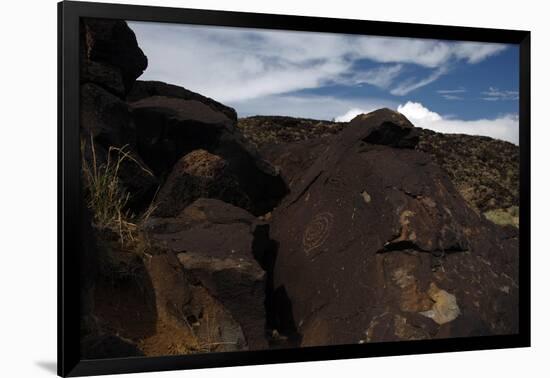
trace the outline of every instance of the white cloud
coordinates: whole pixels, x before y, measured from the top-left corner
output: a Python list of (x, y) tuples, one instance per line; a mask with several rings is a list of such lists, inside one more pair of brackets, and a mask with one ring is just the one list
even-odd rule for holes
[(519, 100), (519, 92), (517, 91), (504, 90), (500, 90), (494, 87), (490, 87), (488, 91), (482, 92), (482, 99), (488, 101), (511, 100)]
[(410, 63), (420, 65), (425, 67), (434, 68), (444, 65), (453, 59), (463, 59), (470, 63), (477, 63), (504, 50), (507, 45), (472, 42), (448, 42), (437, 40), (387, 37), (364, 37), (357, 39), (356, 43), (359, 54), (370, 59), (380, 62), (391, 62)]
[(397, 107), (397, 111), (403, 114), (416, 126), (444, 133), (478, 135), (488, 136), (497, 139), (505, 140), (518, 145), (519, 139), (519, 120), (517, 115), (510, 114), (491, 119), (465, 120), (455, 119), (443, 116), (426, 108), (420, 103), (407, 101), (409, 102)]
[(427, 77), (418, 81), (413, 78), (405, 81), (400, 84), (389, 92), (392, 94), (398, 96), (403, 96), (417, 89), (430, 84), (435, 81), (440, 77), (447, 72), (447, 67), (441, 67), (434, 71)]
[(457, 88), (459, 89), (441, 89), (436, 91), (436, 93), (440, 94), (442, 97), (448, 100), (462, 100), (465, 98), (460, 95), (467, 92), (466, 89), (462, 88)]
[(465, 93), (467, 89), (461, 88), (457, 89), (445, 89), (437, 90), (436, 92), (440, 94), (456, 94)]
[(425, 107), (420, 103), (408, 101), (405, 105), (398, 105), (397, 111), (401, 113), (411, 120), (426, 122), (436, 122), (441, 121), (442, 117), (437, 113), (431, 111)]
[(474, 64), (480, 62), (484, 60), (489, 56), (496, 54), (503, 50), (503, 45), (499, 44), (481, 43), (462, 42), (455, 45), (454, 54), (459, 59), (466, 59), (468, 63)]
[(400, 64), (396, 64), (394, 65), (385, 65), (363, 72), (359, 72), (352, 77), (351, 81), (355, 84), (360, 84), (365, 83), (373, 85), (384, 89), (389, 87), (397, 77), (401, 74), (403, 70), (403, 66)]
[(443, 94), (442, 97), (448, 100), (463, 100), (464, 98), (460, 96), (447, 94)]
[[(507, 45), (466, 42), (450, 42), (433, 40), (302, 32), (153, 23), (147, 22), (129, 22), (137, 37), (139, 44), (149, 59), (149, 66), (141, 78), (145, 80), (158, 80), (180, 85), (223, 102), (238, 101), (281, 94), (304, 89), (318, 88), (330, 83), (351, 84), (367, 83), (385, 89), (394, 87), (392, 93), (403, 95), (437, 80), (453, 61), (462, 60), (468, 63), (477, 63), (505, 49)], [(403, 64), (413, 64), (434, 70), (426, 78), (418, 80), (406, 79), (396, 86), (395, 81), (403, 75)], [(372, 62), (369, 69), (358, 70), (357, 63), (365, 60)]]

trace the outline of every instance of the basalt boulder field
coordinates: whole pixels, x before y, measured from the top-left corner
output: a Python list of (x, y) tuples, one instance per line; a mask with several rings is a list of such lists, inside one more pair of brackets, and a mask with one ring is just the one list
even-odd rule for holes
[[(182, 354), (509, 334), (518, 331), (518, 230), (517, 225), (519, 150), (515, 145), (485, 137), (441, 134), (415, 127), (405, 116), (387, 108), (356, 116), (350, 123), (277, 116), (238, 117), (235, 109), (186, 88), (157, 81), (136, 80), (149, 64), (131, 29), (122, 21), (85, 19), (81, 28), (80, 123), (84, 192), (88, 207), (81, 210), (82, 256), (82, 283), (82, 355), (91, 358)], [(98, 216), (114, 208), (114, 220), (104, 224)]]
[[(81, 106), (80, 123), (85, 195), (94, 215), (81, 221), (83, 233), (98, 239), (84, 249), (86, 261), (91, 261), (93, 269), (83, 282), (82, 354), (93, 359), (112, 352), (114, 357), (137, 355), (157, 355), (267, 348), (265, 309), (266, 273), (254, 256), (263, 255), (266, 224), (259, 224), (256, 216), (270, 211), (287, 192), (286, 185), (274, 168), (261, 158), (236, 127), (237, 117), (233, 109), (187, 89), (158, 82), (135, 82), (147, 65), (147, 59), (137, 44), (135, 36), (124, 21), (85, 19), (81, 29)], [(103, 224), (97, 213), (103, 214), (118, 203), (122, 204), (112, 224)], [(163, 238), (176, 237), (177, 243), (167, 247)], [(117, 342), (115, 350), (104, 345), (109, 339)]]

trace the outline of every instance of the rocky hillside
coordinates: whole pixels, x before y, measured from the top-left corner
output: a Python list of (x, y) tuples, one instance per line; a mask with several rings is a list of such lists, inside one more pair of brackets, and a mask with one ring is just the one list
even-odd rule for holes
[(517, 279), (518, 240), (516, 228), (497, 225), (480, 214), (502, 211), (492, 218), (496, 223), (512, 223), (517, 204), (517, 147), (485, 138), (436, 134), (416, 127), (400, 114), (386, 108), (359, 116), (347, 124), (286, 117), (255, 117), (239, 119), (234, 109), (185, 88), (159, 82), (137, 81), (148, 63), (131, 29), (122, 21), (84, 20), (81, 29), (81, 121), (82, 171), (85, 205), (81, 212), (82, 254), (82, 356), (88, 358), (178, 354), (515, 333), (517, 329), (518, 284)]
[(463, 135), (444, 134), (423, 130), (418, 149), (432, 155), (436, 161), (449, 175), (452, 181), (459, 192), (473, 209), (483, 214), (489, 219), (498, 224), (519, 226), (518, 208), (519, 204), (519, 149), (516, 145), (487, 137)]
[[(518, 226), (519, 222), (518, 206), (519, 202), (519, 149), (517, 145), (487, 137), (456, 134), (444, 134), (422, 129), (419, 133), (419, 142), (416, 148), (433, 156), (439, 165), (447, 172), (458, 191), (475, 211), (482, 213), (497, 224)], [(325, 138), (337, 133), (346, 127), (348, 123), (275, 116), (256, 116), (238, 119), (238, 127), (249, 141), (260, 149), (269, 149), (276, 145), (302, 141), (309, 141), (322, 138), (318, 143), (322, 143)]]
[(237, 125), (247, 140), (252, 144), (258, 148), (268, 145), (279, 144), (314, 139), (320, 137), (327, 137), (335, 134), (339, 132), (345, 127), (346, 123), (280, 116), (252, 116), (254, 117), (240, 118)]

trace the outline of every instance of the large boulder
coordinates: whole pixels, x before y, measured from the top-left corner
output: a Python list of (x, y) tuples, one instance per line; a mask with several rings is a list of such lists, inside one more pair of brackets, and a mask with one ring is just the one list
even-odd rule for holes
[(137, 80), (127, 98), (129, 102), (135, 102), (148, 97), (161, 96), (186, 100), (194, 100), (205, 104), (211, 108), (222, 113), (233, 121), (237, 121), (237, 113), (233, 108), (226, 106), (212, 99), (197, 93), (191, 91), (185, 88), (157, 81), (143, 81)]
[(158, 195), (153, 214), (157, 216), (168, 217), (176, 216), (186, 207), (200, 197), (215, 198), (242, 208), (250, 208), (251, 204), (248, 197), (239, 184), (237, 173), (228, 172), (227, 163), (224, 159), (205, 150), (195, 150), (181, 158), (175, 165)]
[[(160, 178), (168, 176), (178, 161), (185, 155), (193, 151), (202, 149), (223, 159), (225, 163), (224, 171), (238, 178), (239, 186), (250, 200), (250, 205), (245, 208), (258, 216), (271, 210), (287, 192), (286, 186), (276, 170), (259, 156), (255, 149), (246, 142), (239, 130), (235, 128), (236, 121), (226, 107), (202, 96), (193, 93), (180, 97), (176, 87), (170, 86), (170, 91), (154, 91), (150, 93), (162, 93), (148, 97), (132, 96), (136, 101), (130, 103), (130, 108), (136, 127), (138, 153)], [(180, 88), (183, 92), (188, 93), (186, 89)]]
[[(86, 332), (82, 343), (83, 352), (87, 356), (97, 356), (104, 348), (106, 353), (115, 350), (117, 356), (144, 355), (151, 356), (161, 356), (202, 352), (216, 352), (242, 350), (246, 348), (246, 342), (240, 326), (233, 318), (228, 310), (203, 287), (192, 282), (190, 274), (184, 270), (176, 255), (167, 251), (159, 251), (151, 247), (141, 235), (136, 235), (139, 248), (125, 248), (115, 239), (105, 241), (106, 233), (100, 233), (101, 249), (94, 251), (102, 263), (101, 273), (93, 292), (95, 298), (93, 312), (96, 325), (94, 332)], [(115, 349), (105, 349), (102, 339), (114, 333), (124, 341), (134, 344), (142, 353), (123, 355), (118, 353), (131, 353), (132, 349), (123, 349), (119, 352)], [(114, 348), (118, 348), (120, 343), (113, 339)]]
[(156, 334), (143, 343), (145, 350), (154, 355), (159, 353), (159, 344), (152, 348), (148, 345), (155, 339), (163, 338), (163, 330), (167, 328), (173, 333), (181, 334), (186, 349), (201, 351), (234, 351), (246, 348), (246, 342), (240, 326), (225, 307), (200, 285), (196, 285), (191, 281), (192, 277), (185, 270), (175, 254), (171, 250), (163, 253), (153, 255), (146, 259), (145, 266), (152, 284), (156, 306), (157, 320), (157, 327)]
[[(318, 157), (324, 154), (331, 142), (332, 138), (326, 136), (321, 138), (308, 128), (305, 131), (306, 137), (299, 141), (288, 143), (283, 143), (279, 140), (273, 143), (262, 146), (259, 150), (260, 155), (276, 168), (285, 182), (291, 192), (303, 178), (303, 174), (308, 170)], [(399, 141), (406, 147), (412, 148), (418, 141), (418, 130), (410, 131), (413, 127), (408, 120), (399, 118), (399, 125), (394, 126), (390, 123), (378, 122), (379, 127), (368, 137), (372, 139), (371, 143), (375, 143), (384, 144), (385, 138), (390, 145), (394, 139)], [(269, 126), (273, 120), (277, 121), (280, 118), (286, 119), (288, 117), (252, 117), (241, 122), (248, 121), (253, 119), (259, 121), (265, 118), (264, 123), (267, 122)], [(333, 132), (341, 131), (344, 127), (341, 123), (327, 123)], [(411, 133), (405, 138), (399, 138), (399, 133)], [(380, 116), (383, 113), (376, 115), (372, 114), (368, 117)], [(322, 121), (315, 121), (319, 124), (323, 125)], [(314, 128), (313, 124), (307, 126)], [(294, 123), (292, 127), (297, 127)], [(304, 127), (300, 123), (299, 127)], [(254, 132), (259, 132), (255, 128)], [(301, 121), (298, 118), (296, 122)]]
[(132, 87), (135, 81), (147, 67), (147, 58), (139, 47), (134, 32), (130, 29), (125, 21), (115, 20), (84, 18), (81, 23), (81, 82), (91, 82), (100, 85), (119, 96), (124, 96)]
[(130, 103), (131, 111), (137, 127), (138, 149), (140, 153), (157, 174), (163, 174), (170, 170), (180, 157), (196, 149), (201, 148), (211, 151), (216, 148), (222, 135), (231, 134), (233, 130), (233, 121), (224, 114), (202, 102), (192, 99), (185, 99), (163, 96), (152, 96)]
[(356, 117), (340, 134), (333, 137), (310, 167), (295, 183), (290, 194), (273, 213), (271, 237), (280, 243), (274, 270), (274, 292), (281, 292), (281, 313), (290, 312), (292, 327), (301, 335), (303, 346), (495, 334), (510, 334), (517, 331), (518, 288), (517, 283), (517, 237), (481, 217), (471, 209), (457, 191), (446, 173), (437, 166), (430, 156), (414, 149), (418, 141), (418, 131), (404, 116), (387, 109)]
[(151, 244), (158, 253), (167, 253), (176, 255), (184, 270), (194, 278), (195, 283), (207, 289), (209, 293), (225, 307), (240, 326), (250, 349), (261, 349), (267, 346), (265, 335), (265, 273), (255, 258), (255, 254), (261, 256), (264, 251), (257, 247), (262, 243), (255, 243), (256, 218), (244, 210), (215, 199), (199, 199), (172, 218), (149, 218), (144, 226)]
[(232, 121), (224, 114), (197, 100), (187, 100), (162, 96), (153, 96), (130, 103), (133, 116), (137, 127), (138, 151), (148, 164), (160, 175), (169, 171), (181, 156), (198, 148), (204, 148), (210, 150), (217, 147), (220, 137), (232, 132)]

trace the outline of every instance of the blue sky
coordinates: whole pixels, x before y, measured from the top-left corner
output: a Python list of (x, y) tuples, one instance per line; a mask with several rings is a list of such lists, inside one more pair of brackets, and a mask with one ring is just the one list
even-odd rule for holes
[(149, 66), (140, 79), (162, 81), (182, 86), (215, 99), (236, 109), (240, 117), (255, 115), (281, 115), (346, 121), (358, 114), (382, 107), (390, 107), (405, 114), (415, 125), (443, 132), (485, 135), (518, 143), (518, 129), (519, 48), (515, 45), (332, 34), (135, 22), (129, 22), (137, 37), (139, 44), (149, 59)]

